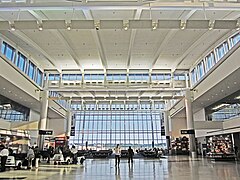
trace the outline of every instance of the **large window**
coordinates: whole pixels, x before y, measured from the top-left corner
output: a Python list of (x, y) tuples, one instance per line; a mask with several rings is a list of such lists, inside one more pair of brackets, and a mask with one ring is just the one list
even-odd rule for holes
[(127, 75), (125, 74), (107, 74), (106, 80), (109, 81), (126, 81), (127, 79)]
[(9, 99), (8, 98), (1, 95), (0, 96), (0, 119), (4, 119), (10, 121), (28, 121), (29, 119), (29, 112), (30, 112), (29, 108), (27, 108)]
[(197, 66), (198, 72), (198, 80), (202, 78), (204, 75), (205, 74), (204, 63), (202, 60)]
[(218, 62), (228, 51), (228, 46), (227, 42), (225, 42), (216, 48), (217, 60)]
[(149, 74), (129, 74), (129, 81), (149, 81)]
[(62, 80), (75, 81), (81, 81), (82, 79), (82, 75), (80, 74), (63, 74), (62, 76)]
[(156, 81), (167, 80), (171, 80), (171, 74), (151, 74), (151, 77), (152, 81)]
[(4, 54), (8, 60), (13, 61), (14, 61), (15, 51), (15, 49), (11, 46), (5, 42), (3, 42), (1, 51), (3, 55)]
[(212, 52), (208, 55), (207, 56), (205, 60), (206, 67), (206, 71), (209, 71), (215, 64), (215, 57), (213, 52)]
[(100, 81), (98, 80), (103, 81), (104, 79), (104, 74), (85, 74), (84, 76), (84, 80), (85, 80), (96, 81), (94, 80)]
[(37, 72), (36, 83), (40, 86), (42, 86), (43, 82), (43, 73), (38, 69), (37, 68)]
[[(139, 147), (143, 147), (150, 148), (154, 143), (156, 147), (165, 147), (166, 143), (165, 136), (161, 136), (161, 131), (163, 124), (163, 114), (158, 110), (153, 109), (150, 104), (140, 104), (142, 105), (134, 104), (112, 104), (111, 106), (108, 104), (101, 104), (97, 105), (93, 104), (88, 104), (81, 108), (81, 104), (71, 106), (75, 109), (75, 136), (70, 138), (70, 143), (77, 145), (77, 146), (85, 148), (85, 145), (88, 144), (88, 148), (94, 149), (98, 148), (103, 149), (108, 149), (113, 147), (119, 143), (123, 148), (127, 148), (128, 146)], [(164, 107), (155, 105), (152, 107)]]
[(231, 48), (239, 42), (240, 42), (240, 34), (239, 33), (235, 35), (229, 39), (230, 43), (230, 48)]
[(35, 70), (36, 72), (36, 67), (33, 63), (29, 61), (28, 66), (28, 71), (27, 75), (33, 80), (34, 80)]
[(26, 72), (26, 67), (27, 59), (23, 54), (19, 53), (18, 54), (15, 64), (18, 66), (16, 67), (19, 67), (21, 71)]

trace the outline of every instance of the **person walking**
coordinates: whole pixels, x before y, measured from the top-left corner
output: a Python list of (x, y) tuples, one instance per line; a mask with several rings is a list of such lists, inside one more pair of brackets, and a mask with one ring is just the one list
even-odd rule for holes
[(132, 148), (130, 147), (132, 146), (129, 146), (128, 153), (128, 163), (130, 163), (130, 160), (132, 164), (133, 162), (133, 157), (134, 153)]
[(117, 166), (118, 164), (118, 167), (120, 163), (121, 149), (119, 144), (116, 144), (118, 145), (114, 148), (115, 156), (115, 166)]
[(9, 154), (9, 150), (3, 145), (0, 145), (0, 150), (1, 164), (1, 172), (4, 172), (6, 169), (6, 164), (7, 158)]

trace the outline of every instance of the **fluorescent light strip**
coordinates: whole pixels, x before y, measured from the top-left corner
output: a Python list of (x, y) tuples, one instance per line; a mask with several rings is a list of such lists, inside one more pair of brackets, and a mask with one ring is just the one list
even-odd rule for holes
[(212, 110), (216, 110), (221, 108), (225, 106), (228, 106), (230, 104), (221, 104), (213, 108), (212, 109)]

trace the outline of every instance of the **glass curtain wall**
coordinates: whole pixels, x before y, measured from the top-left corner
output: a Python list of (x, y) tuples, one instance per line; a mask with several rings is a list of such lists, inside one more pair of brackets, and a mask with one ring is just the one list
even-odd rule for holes
[(140, 104), (142, 105), (134, 104), (101, 104), (97, 105), (93, 104), (89, 104), (84, 107), (79, 104), (75, 104), (71, 106), (75, 111), (75, 136), (70, 138), (70, 143), (77, 145), (81, 149), (86, 149), (86, 144), (88, 149), (106, 149), (113, 148), (116, 144), (120, 144), (123, 149), (127, 149), (129, 145), (135, 148), (152, 148), (153, 146), (158, 147), (166, 147), (166, 141), (165, 136), (161, 135), (161, 130), (163, 126), (163, 115), (160, 109), (164, 106), (160, 104), (151, 105), (149, 104)]

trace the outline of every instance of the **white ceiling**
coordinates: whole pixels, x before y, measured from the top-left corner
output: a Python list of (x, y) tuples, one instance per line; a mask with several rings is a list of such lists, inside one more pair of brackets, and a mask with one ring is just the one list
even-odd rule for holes
[[(203, 56), (225, 38), (236, 31), (235, 29), (218, 29), (208, 30), (208, 28), (202, 29), (187, 29), (173, 28), (167, 29), (137, 28), (125, 30), (123, 28), (97, 29), (71, 29), (70, 31), (61, 28), (45, 29), (42, 32), (37, 29), (16, 29), (15, 31), (5, 30), (0, 30), (1, 35), (23, 52), (42, 69), (55, 69), (59, 70), (76, 69), (86, 70), (109, 69), (129, 69), (169, 69), (173, 70), (180, 69), (190, 69)], [(0, 20), (12, 23), (19, 21), (28, 20), (40, 21), (47, 20), (63, 20), (69, 23), (72, 20), (93, 20), (98, 25), (99, 21), (104, 20), (123, 20), (124, 26), (129, 24), (129, 20), (151, 20), (156, 23), (160, 20), (180, 20), (185, 22), (187, 20), (210, 20), (211, 22), (215, 20), (237, 20), (240, 16), (240, 3), (228, 3), (224, 2), (204, 3), (197, 1), (192, 2), (174, 1), (170, 2), (158, 1), (149, 4), (144, 1), (96, 1), (68, 2), (65, 0), (30, 0), (22, 2), (9, 0), (9, 3), (4, 3), (0, 0)], [(88, 91), (73, 93), (75, 92), (66, 93), (66, 96), (79, 97), (123, 97), (142, 97), (159, 96), (159, 100), (163, 96), (173, 96), (174, 92), (159, 93), (161, 91), (150, 91), (150, 89), (139, 92), (115, 90), (116, 92), (108, 92), (107, 90), (100, 92)]]
[[(41, 68), (53, 69), (124, 69), (189, 69), (209, 48), (213, 47), (218, 40), (230, 31), (226, 29), (209, 31), (205, 29), (186, 30), (176, 29), (162, 29), (152, 30), (151, 28), (145, 29), (129, 29), (126, 31), (123, 29), (100, 29), (101, 30), (89, 29), (75, 29), (70, 31), (63, 29), (55, 29), (39, 31), (35, 29), (29, 30), (20, 29), (12, 32), (5, 30), (1, 30), (2, 34), (30, 56)], [(13, 3), (8, 3), (0, 3), (0, 19), (12, 23), (13, 21), (32, 20), (38, 21), (47, 20), (64, 20), (69, 23), (72, 20), (93, 20), (97, 23), (101, 20), (123, 20), (124, 23), (130, 20), (152, 20), (156, 22), (161, 19), (180, 20), (184, 21), (189, 20), (231, 20), (239, 18), (240, 14), (240, 7), (238, 3), (234, 3), (234, 10), (231, 4), (218, 3), (214, 6), (205, 5), (205, 9), (198, 3), (190, 3), (191, 7), (187, 4), (182, 2), (176, 3), (172, 2), (159, 4), (153, 3), (146, 5), (137, 3), (133, 4), (119, 1), (113, 5), (106, 2), (90, 1), (87, 3), (50, 0), (48, 1), (25, 1)]]

